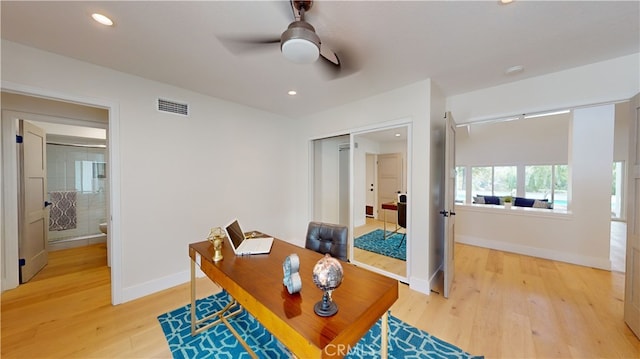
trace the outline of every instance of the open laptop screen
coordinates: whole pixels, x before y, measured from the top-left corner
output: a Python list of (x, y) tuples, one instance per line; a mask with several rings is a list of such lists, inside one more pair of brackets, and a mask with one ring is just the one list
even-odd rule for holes
[(230, 239), (233, 244), (234, 249), (237, 249), (243, 241), (245, 239), (244, 234), (241, 229), (237, 220), (234, 220), (233, 222), (228, 225), (227, 224), (226, 230), (228, 234), (230, 237)]

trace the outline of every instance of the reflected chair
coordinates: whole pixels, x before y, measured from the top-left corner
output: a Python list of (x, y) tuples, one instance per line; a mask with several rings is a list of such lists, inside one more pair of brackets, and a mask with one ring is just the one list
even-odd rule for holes
[(309, 223), (307, 233), (305, 247), (322, 254), (328, 253), (332, 256), (343, 261), (348, 261), (347, 255), (348, 227), (339, 225), (312, 221)]
[(397, 216), (398, 214), (397, 222), (398, 226), (405, 229), (402, 239), (398, 247), (402, 245), (405, 240), (406, 234), (406, 208), (407, 204), (406, 200), (406, 196), (403, 195), (401, 199), (405, 199), (404, 200), (397, 203)]

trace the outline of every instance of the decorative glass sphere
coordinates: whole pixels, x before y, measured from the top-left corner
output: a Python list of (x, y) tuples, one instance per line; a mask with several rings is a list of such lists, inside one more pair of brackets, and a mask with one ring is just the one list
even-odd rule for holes
[(343, 269), (338, 259), (332, 257), (328, 254), (324, 254), (326, 255), (315, 264), (313, 271), (313, 280), (318, 288), (324, 291), (330, 291), (335, 289), (340, 286), (343, 276)]
[(338, 307), (336, 303), (332, 301), (331, 294), (332, 290), (336, 289), (341, 284), (343, 277), (343, 269), (339, 261), (327, 254), (314, 265), (313, 273), (313, 280), (316, 286), (324, 292), (322, 299), (314, 305), (314, 310), (317, 315), (325, 317), (331, 316), (337, 313)]

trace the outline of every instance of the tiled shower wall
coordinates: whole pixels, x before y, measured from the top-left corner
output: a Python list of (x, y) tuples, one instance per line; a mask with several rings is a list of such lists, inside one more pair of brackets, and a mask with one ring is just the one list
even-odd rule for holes
[(48, 192), (55, 191), (77, 191), (77, 228), (58, 231), (49, 231), (49, 242), (83, 237), (100, 234), (99, 224), (106, 221), (106, 201), (107, 197), (106, 148), (100, 148), (52, 144), (47, 144), (47, 186)]

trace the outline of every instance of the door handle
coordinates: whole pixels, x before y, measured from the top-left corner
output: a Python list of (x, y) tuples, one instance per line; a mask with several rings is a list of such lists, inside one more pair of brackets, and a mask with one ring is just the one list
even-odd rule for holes
[(457, 214), (455, 212), (451, 211), (448, 213), (452, 216), (455, 216)]
[(448, 217), (449, 213), (448, 211), (444, 210), (442, 211), (438, 212), (444, 216), (444, 217)]
[(52, 202), (46, 201), (45, 200), (44, 205), (45, 208), (52, 205)]

